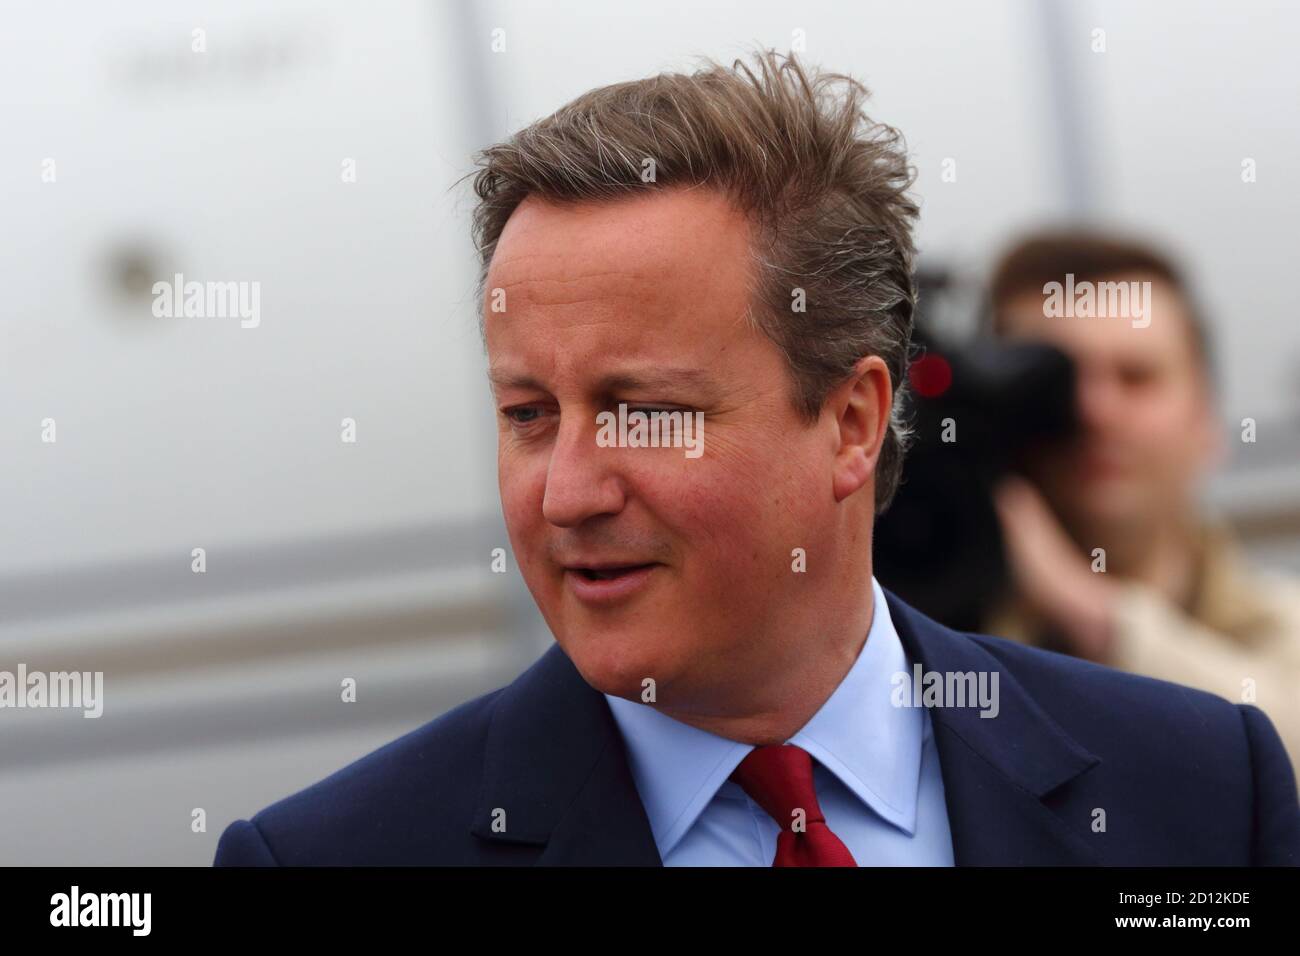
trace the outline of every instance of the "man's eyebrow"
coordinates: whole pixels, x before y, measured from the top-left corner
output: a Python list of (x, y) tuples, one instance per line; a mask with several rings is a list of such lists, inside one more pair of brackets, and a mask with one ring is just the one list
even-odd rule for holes
[[(652, 368), (643, 370), (629, 370), (611, 373), (597, 380), (595, 387), (599, 392), (613, 392), (623, 390), (692, 387), (711, 392), (716, 390), (715, 381), (707, 370), (692, 368)], [(528, 388), (545, 391), (545, 387), (529, 375), (516, 373), (501, 369), (488, 369), (488, 379), (494, 387), (507, 387)]]
[(597, 386), (599, 390), (609, 392), (624, 390), (684, 387), (693, 387), (711, 390), (714, 386), (714, 379), (706, 370), (693, 368), (653, 368), (644, 370), (634, 370), (612, 373), (600, 379)]
[(493, 387), (513, 387), (525, 389), (545, 390), (537, 380), (528, 375), (510, 372), (494, 368), (488, 368), (488, 379)]

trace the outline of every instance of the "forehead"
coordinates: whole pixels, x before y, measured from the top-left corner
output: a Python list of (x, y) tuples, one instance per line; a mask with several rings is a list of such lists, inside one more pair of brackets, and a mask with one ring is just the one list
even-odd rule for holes
[(696, 297), (747, 290), (749, 228), (746, 218), (716, 190), (698, 189), (653, 189), (608, 201), (558, 204), (529, 196), (517, 207), (501, 233), (488, 273), (487, 289), (506, 289), (509, 310), (523, 304), (558, 305), (587, 298), (626, 297), (637, 298)]
[(1076, 357), (1142, 359), (1164, 362), (1195, 362), (1190, 315), (1185, 301), (1176, 288), (1160, 278), (1140, 273), (1125, 273), (1097, 278), (1096, 282), (1150, 283), (1149, 324), (1135, 326), (1133, 320), (1146, 321), (1136, 315), (1091, 317), (1044, 315), (1045, 294), (1039, 290), (1027, 289), (1008, 298), (999, 308), (999, 322), (1007, 337), (1028, 338), (1050, 342)]

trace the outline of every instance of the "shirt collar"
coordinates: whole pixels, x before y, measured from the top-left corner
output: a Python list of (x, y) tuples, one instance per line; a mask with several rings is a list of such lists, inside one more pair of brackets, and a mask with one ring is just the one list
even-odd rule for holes
[[(893, 674), (907, 672), (908, 662), (879, 583), (872, 577), (874, 608), (869, 635), (851, 669), (817, 713), (787, 742), (802, 747), (880, 817), (909, 835), (914, 834), (923, 741), (930, 731), (922, 708), (896, 707), (892, 704)], [(683, 723), (645, 704), (605, 694), (626, 745), (630, 766), (662, 857), (680, 841), (752, 747)]]

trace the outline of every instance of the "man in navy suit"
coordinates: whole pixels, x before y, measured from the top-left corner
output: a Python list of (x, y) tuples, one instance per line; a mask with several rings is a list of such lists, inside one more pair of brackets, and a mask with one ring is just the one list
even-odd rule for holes
[(908, 432), (902, 409), (914, 302), (911, 179), (895, 133), (862, 114), (863, 88), (846, 76), (809, 74), (795, 61), (764, 52), (753, 63), (596, 89), (481, 155), (474, 228), (482, 260), (482, 321), (498, 418), (499, 489), (513, 554), (557, 643), (511, 685), (466, 703), (222, 834), (218, 865), (1219, 865), (1300, 864), (1300, 812), (1293, 773), (1274, 727), (1258, 708), (990, 637), (952, 632), (886, 593), (872, 577), (872, 521), (897, 488)]

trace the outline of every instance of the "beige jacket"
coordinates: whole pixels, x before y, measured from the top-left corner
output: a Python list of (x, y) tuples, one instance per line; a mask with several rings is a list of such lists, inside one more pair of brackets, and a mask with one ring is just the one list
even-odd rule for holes
[[(1109, 664), (1120, 669), (1209, 691), (1237, 703), (1253, 703), (1268, 713), (1300, 775), (1300, 581), (1253, 567), (1249, 564), (1232, 534), (1219, 523), (1204, 526), (1197, 552), (1198, 585), (1191, 608), (1180, 608), (1146, 586), (1115, 579), (1119, 587), (1113, 657)], [(999, 607), (986, 621), (984, 632), (1038, 645), (1035, 622), (1018, 601), (1011, 600)]]

